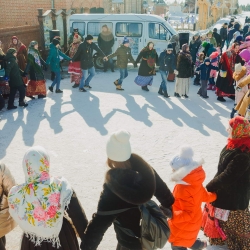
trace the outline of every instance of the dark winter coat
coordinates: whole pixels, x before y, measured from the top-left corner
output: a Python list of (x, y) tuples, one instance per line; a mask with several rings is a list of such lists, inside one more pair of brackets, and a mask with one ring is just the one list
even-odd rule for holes
[(207, 65), (204, 63), (203, 63), (198, 67), (197, 67), (196, 71), (200, 71), (200, 79), (203, 80), (208, 80), (210, 76), (210, 73), (212, 69), (215, 70), (217, 70), (218, 72), (219, 68), (215, 66), (214, 66), (211, 64)]
[(9, 77), (9, 86), (11, 87), (15, 87), (22, 86), (24, 83), (22, 77), (23, 71), (19, 69), (19, 66), (18, 66), (16, 57), (12, 54), (11, 53), (7, 53), (5, 58), (6, 62), (5, 76)]
[(215, 49), (213, 44), (210, 44), (206, 54), (206, 57), (208, 57), (214, 52), (216, 52), (216, 47)]
[[(28, 56), (26, 68), (24, 72), (28, 74), (29, 72), (30, 76), (30, 80), (37, 81), (44, 80), (45, 78), (44, 76), (42, 67), (35, 62), (35, 59), (33, 55), (29, 54), (28, 55)], [(44, 67), (46, 67), (46, 62), (40, 57), (39, 56), (41, 64)]]
[(77, 51), (72, 60), (73, 61), (80, 61), (81, 63), (81, 68), (85, 70), (88, 69), (92, 68), (94, 66), (93, 59), (93, 52), (94, 50), (104, 57), (105, 57), (105, 55), (101, 49), (94, 43), (89, 44), (86, 40), (84, 42), (80, 44)]
[(243, 36), (245, 39), (247, 32), (248, 34), (249, 26), (250, 28), (249, 24), (246, 24), (243, 29)]
[(220, 158), (218, 166), (218, 170), (213, 180), (208, 183), (206, 187), (209, 192), (215, 192), (217, 195), (217, 199), (212, 203), (214, 207), (220, 208), (228, 210), (244, 210), (249, 207), (250, 191), (250, 153), (246, 153), (242, 152), (239, 148), (231, 150), (227, 150), (225, 146), (220, 155)]
[(234, 28), (229, 30), (228, 35), (228, 40), (230, 43), (231, 39), (232, 41), (233, 35), (236, 31), (240, 31), (240, 24), (236, 23), (235, 25), (234, 23)]
[(55, 45), (51, 43), (50, 45), (50, 49), (48, 57), (46, 61), (46, 64), (50, 65), (50, 68), (52, 72), (60, 72), (60, 56), (67, 60), (71, 61), (71, 58), (66, 55), (59, 50)]
[(192, 57), (192, 62), (195, 63), (196, 61), (196, 55), (201, 44), (201, 40), (198, 38), (197, 40), (193, 40), (191, 41), (189, 46), (191, 55)]
[[(136, 63), (136, 64), (140, 62), (141, 59), (141, 61), (140, 66), (138, 71), (138, 75), (143, 76), (150, 76), (155, 75), (155, 69), (152, 69), (152, 68), (148, 66), (147, 62), (148, 61), (144, 59), (146, 59), (148, 54), (152, 52), (149, 51), (141, 51), (138, 56), (135, 63)], [(155, 61), (155, 63), (158, 63), (158, 55), (156, 51), (155, 52), (156, 56)]]
[(6, 64), (5, 59), (5, 55), (0, 55), (0, 65), (2, 70), (4, 68), (5, 70)]
[(249, 32), (245, 34), (245, 38), (248, 36), (250, 36), (250, 30)]
[(215, 39), (218, 47), (220, 47), (222, 43), (222, 39), (221, 35), (216, 32), (213, 32), (213, 36)]
[(114, 44), (114, 36), (113, 36), (111, 32), (110, 34), (110, 39), (106, 40), (104, 40), (101, 34), (101, 32), (98, 37), (97, 41), (99, 48), (103, 51), (105, 55), (108, 55), (111, 51)]
[(173, 196), (166, 184), (162, 180), (150, 165), (145, 162), (141, 157), (135, 154), (132, 154), (130, 160), (132, 169), (121, 169), (115, 168), (108, 171), (106, 175), (105, 182), (98, 204), (97, 211), (110, 211), (128, 208), (134, 208), (119, 214), (113, 215), (100, 215), (94, 214), (92, 220), (89, 224), (85, 233), (86, 234), (85, 239), (81, 246), (81, 250), (96, 250), (106, 231), (116, 219), (124, 228), (127, 228), (133, 231), (137, 238), (128, 236), (117, 228), (115, 226), (116, 235), (118, 242), (123, 246), (129, 249), (141, 249), (141, 244), (139, 238), (141, 237), (140, 230), (140, 221), (141, 215), (137, 206), (150, 200), (154, 195), (164, 207), (170, 208), (174, 202)]
[(170, 72), (173, 72), (176, 68), (176, 58), (174, 54), (173, 53), (169, 54), (168, 54), (165, 49), (163, 52), (161, 52), (158, 62), (159, 62), (159, 70)]
[(128, 61), (132, 62), (134, 65), (135, 61), (132, 56), (131, 52), (131, 48), (127, 47), (123, 45), (121, 45), (114, 53), (108, 56), (108, 59), (112, 58), (117, 56), (117, 67), (123, 69), (127, 68)]
[(180, 78), (188, 78), (192, 76), (193, 67), (192, 66), (192, 59), (190, 53), (186, 53), (180, 52), (177, 58), (177, 65), (176, 70), (177, 68), (178, 73), (177, 77)]
[(220, 33), (221, 39), (225, 41), (226, 39), (227, 41), (228, 33), (228, 29), (224, 27), (223, 26), (220, 30)]

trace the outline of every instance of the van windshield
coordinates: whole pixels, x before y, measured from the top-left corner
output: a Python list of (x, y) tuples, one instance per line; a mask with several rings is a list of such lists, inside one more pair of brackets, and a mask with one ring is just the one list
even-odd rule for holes
[(163, 22), (163, 23), (172, 35), (176, 35), (177, 34), (176, 30), (172, 27), (170, 23), (166, 21)]

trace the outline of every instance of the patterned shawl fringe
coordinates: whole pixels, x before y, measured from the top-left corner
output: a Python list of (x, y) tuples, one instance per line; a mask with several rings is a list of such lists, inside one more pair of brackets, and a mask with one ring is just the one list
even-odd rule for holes
[(25, 232), (26, 237), (33, 243), (36, 245), (34, 246), (41, 246), (41, 244), (43, 241), (51, 243), (53, 247), (58, 248), (62, 247), (61, 246), (60, 241), (58, 236), (46, 237), (42, 237), (38, 236), (33, 233), (29, 232)]

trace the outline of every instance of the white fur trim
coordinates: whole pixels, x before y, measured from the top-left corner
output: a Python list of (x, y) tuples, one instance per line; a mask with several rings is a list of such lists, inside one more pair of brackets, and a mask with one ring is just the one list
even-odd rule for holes
[(181, 180), (195, 169), (202, 165), (203, 163), (204, 165), (204, 160), (202, 159), (198, 161), (193, 161), (188, 165), (184, 166), (180, 168), (174, 172), (173, 173), (171, 176), (171, 180), (177, 182), (181, 181)]

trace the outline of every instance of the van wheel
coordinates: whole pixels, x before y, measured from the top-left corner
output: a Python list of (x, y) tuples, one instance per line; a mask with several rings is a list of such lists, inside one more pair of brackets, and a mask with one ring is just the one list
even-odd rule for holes
[(96, 55), (94, 58), (94, 62), (95, 68), (99, 69), (103, 69), (104, 68), (103, 61), (103, 56)]

